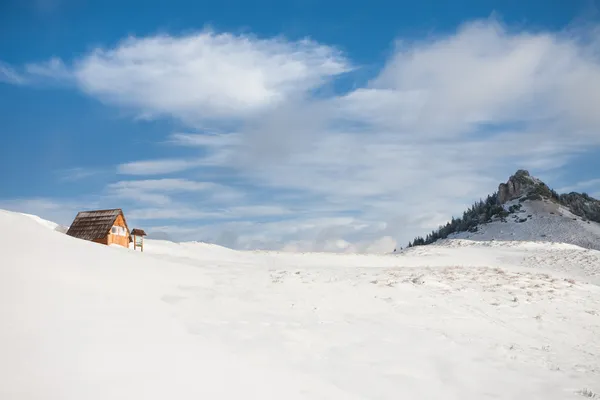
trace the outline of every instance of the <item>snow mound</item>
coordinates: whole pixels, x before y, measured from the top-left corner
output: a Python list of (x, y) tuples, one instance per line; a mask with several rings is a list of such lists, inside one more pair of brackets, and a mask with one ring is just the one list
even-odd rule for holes
[(144, 253), (113, 248), (55, 233), (26, 216), (0, 211), (0, 355), (0, 398), (21, 400), (188, 399), (455, 399), (580, 399), (583, 393), (600, 393), (600, 287), (592, 283), (600, 268), (600, 251), (543, 244), (517, 246), (475, 245), (465, 241), (414, 248), (396, 255), (338, 255), (240, 252), (201, 243), (178, 244), (148, 240)]
[(38, 216), (30, 214), (22, 213), (21, 214), (33, 220), (39, 224), (51, 230), (56, 230), (58, 229), (60, 225), (54, 222), (46, 220)]

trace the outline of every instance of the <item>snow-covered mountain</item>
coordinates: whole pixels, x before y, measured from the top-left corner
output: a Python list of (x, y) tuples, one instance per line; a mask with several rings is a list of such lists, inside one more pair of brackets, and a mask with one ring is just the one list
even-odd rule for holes
[(497, 219), (489, 223), (480, 224), (475, 232), (462, 232), (449, 235), (449, 239), (463, 239), (488, 241), (493, 240), (543, 241), (572, 244), (586, 248), (600, 250), (600, 224), (575, 215), (566, 207), (548, 199), (541, 200), (527, 200), (521, 203), (516, 199), (505, 204), (506, 210), (512, 206), (522, 205), (503, 220)]
[(592, 198), (585, 194), (573, 193), (559, 195), (544, 183), (523, 170), (519, 170), (505, 183), (500, 184), (498, 191), (483, 201), (476, 203), (458, 219), (454, 219), (445, 226), (433, 232), (425, 238), (417, 238), (411, 245), (429, 244), (441, 239), (465, 239), (481, 241), (537, 241), (572, 244), (586, 248), (600, 250), (600, 201)]
[(578, 399), (595, 396), (600, 387), (600, 252), (567, 244), (549, 243), (446, 240), (434, 245), (414, 247), (395, 255), (364, 255), (235, 251), (215, 245), (147, 240), (144, 253), (80, 240), (58, 232), (48, 221), (0, 210), (0, 399), (22, 400), (189, 399), (483, 399)]

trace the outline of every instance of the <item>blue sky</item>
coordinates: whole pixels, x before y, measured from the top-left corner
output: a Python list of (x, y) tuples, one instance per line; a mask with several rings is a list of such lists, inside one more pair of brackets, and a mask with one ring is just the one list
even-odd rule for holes
[(490, 193), (517, 168), (526, 168), (557, 189), (585, 191), (600, 197), (600, 116), (599, 4), (595, 1), (421, 1), (321, 2), (313, 1), (131, 2), (70, 0), (3, 1), (0, 10), (0, 118), (2, 129), (0, 152), (0, 208), (29, 212), (67, 225), (79, 209), (123, 207), (131, 224), (181, 240), (206, 240), (238, 248), (342, 251), (389, 251), (458, 214), (475, 199)]

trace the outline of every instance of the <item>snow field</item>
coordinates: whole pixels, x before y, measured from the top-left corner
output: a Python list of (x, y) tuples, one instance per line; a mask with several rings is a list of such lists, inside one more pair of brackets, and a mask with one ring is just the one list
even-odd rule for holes
[(201, 243), (180, 244), (147, 240), (144, 253), (92, 244), (49, 230), (22, 215), (0, 211), (0, 226), (11, 227), (0, 232), (0, 399), (199, 399), (486, 399), (579, 399), (600, 392), (600, 289), (596, 282), (600, 268), (600, 252), (568, 245), (542, 243), (446, 241), (437, 245), (411, 249), (396, 255), (293, 254), (270, 252), (240, 252)]

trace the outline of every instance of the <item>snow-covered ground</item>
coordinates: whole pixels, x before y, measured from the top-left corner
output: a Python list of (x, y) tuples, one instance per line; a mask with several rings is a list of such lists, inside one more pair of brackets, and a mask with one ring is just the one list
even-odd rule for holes
[[(480, 241), (500, 240), (519, 241), (538, 241), (564, 243), (571, 243), (586, 248), (600, 250), (600, 224), (592, 221), (587, 221), (580, 217), (573, 214), (565, 208), (548, 200), (542, 201), (526, 201), (522, 203), (522, 209), (518, 212), (509, 216), (506, 222), (496, 221), (486, 224), (481, 224), (477, 232), (464, 232), (451, 235), (450, 239), (466, 239)], [(506, 209), (512, 205), (520, 203), (516, 200), (505, 204)]]
[(431, 246), (413, 248), (396, 255), (296, 254), (269, 252), (240, 252), (212, 245), (147, 240), (144, 253), (82, 241), (54, 231), (23, 215), (0, 211), (0, 399), (6, 399), (497, 399), (580, 399), (600, 391), (600, 252), (565, 244), (450, 240)]

